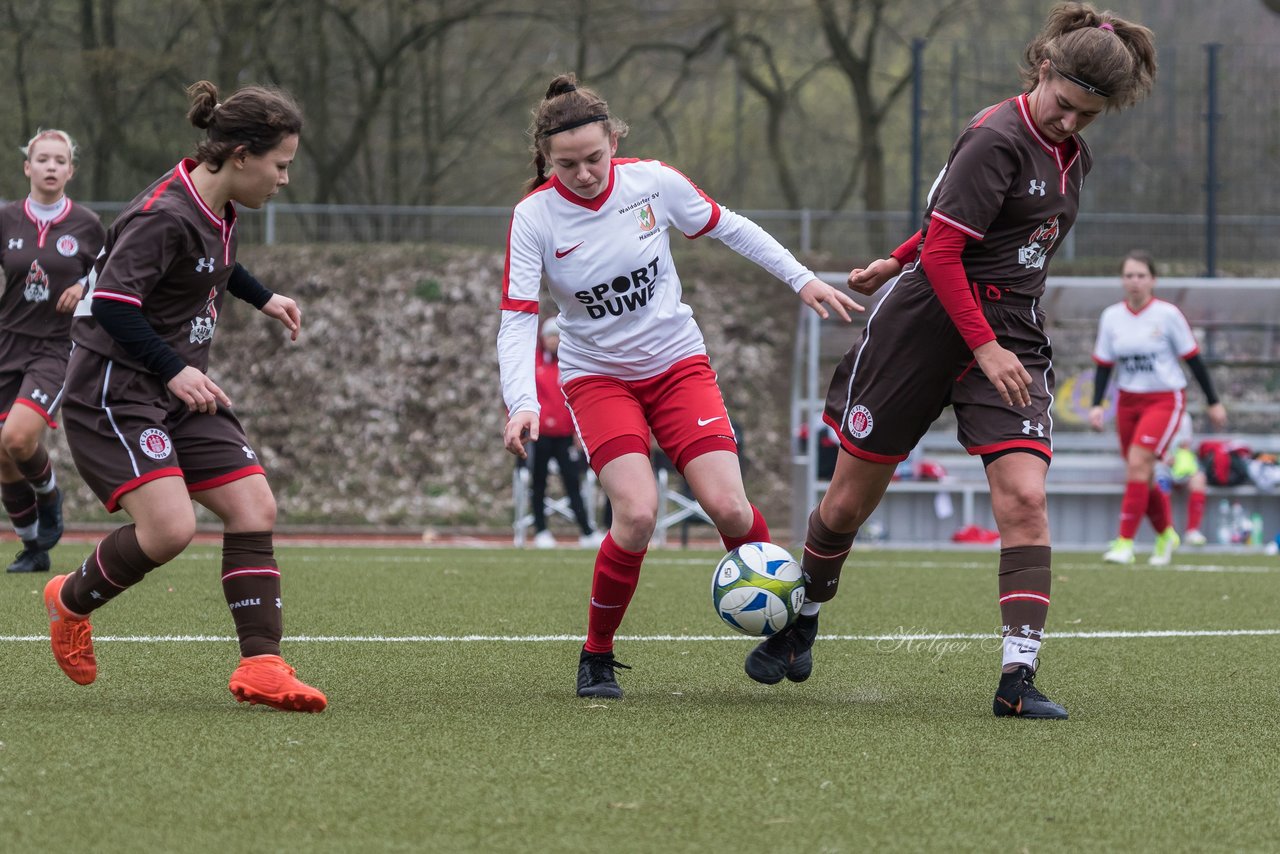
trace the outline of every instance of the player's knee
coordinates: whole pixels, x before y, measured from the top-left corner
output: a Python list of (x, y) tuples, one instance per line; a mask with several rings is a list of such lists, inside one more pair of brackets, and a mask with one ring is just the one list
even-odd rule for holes
[(1033, 486), (1017, 485), (1006, 490), (998, 497), (993, 496), (993, 508), (999, 511), (1001, 526), (1013, 526), (1023, 530), (1036, 529), (1047, 526), (1047, 502), (1045, 490)]
[(38, 444), (39, 437), (38, 433), (27, 431), (7, 423), (0, 432), (0, 447), (8, 457), (16, 461), (29, 459), (35, 452)]
[(646, 541), (651, 538), (656, 528), (657, 512), (656, 504), (640, 503), (629, 503), (622, 506), (615, 502), (613, 506), (613, 526), (626, 532), (630, 535), (629, 539)]
[(751, 505), (744, 495), (720, 494), (705, 499), (699, 499), (699, 504), (719, 530), (731, 533), (747, 531), (755, 520)]
[(163, 564), (175, 558), (191, 543), (196, 531), (196, 523), (194, 515), (188, 508), (176, 508), (173, 513), (154, 519), (136, 519), (136, 526), (139, 545), (147, 556), (158, 563)]
[(821, 502), (821, 512), (824, 523), (833, 530), (842, 531), (857, 531), (874, 510), (877, 502), (873, 502), (865, 496), (842, 490), (829, 490), (824, 496)]

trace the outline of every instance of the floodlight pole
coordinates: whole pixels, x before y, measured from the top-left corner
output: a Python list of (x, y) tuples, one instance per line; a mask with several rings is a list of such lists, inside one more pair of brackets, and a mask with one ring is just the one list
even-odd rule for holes
[(1206, 248), (1206, 277), (1216, 278), (1218, 185), (1217, 162), (1218, 80), (1218, 61), (1221, 45), (1216, 43), (1206, 44), (1207, 55), (1206, 176), (1205, 182), (1206, 198), (1205, 240)]

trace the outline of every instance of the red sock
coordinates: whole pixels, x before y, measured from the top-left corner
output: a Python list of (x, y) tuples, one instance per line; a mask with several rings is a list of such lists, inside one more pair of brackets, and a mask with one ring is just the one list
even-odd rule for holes
[(1155, 533), (1160, 534), (1172, 526), (1172, 515), (1171, 506), (1168, 495), (1160, 488), (1149, 489), (1148, 505), (1145, 513), (1152, 523)]
[(1187, 530), (1199, 530), (1202, 524), (1206, 500), (1206, 493), (1199, 491), (1193, 491), (1188, 495), (1187, 516)]
[(1146, 512), (1149, 502), (1150, 483), (1144, 481), (1128, 481), (1126, 485), (1121, 510), (1119, 532), (1119, 537), (1132, 540)]
[(588, 653), (607, 653), (612, 651), (614, 637), (638, 583), (638, 578), (645, 551), (631, 552), (619, 547), (608, 532), (601, 545), (595, 563), (589, 612), (588, 630), (585, 648)]
[(758, 509), (752, 504), (753, 519), (750, 529), (744, 534), (739, 537), (731, 537), (723, 533), (719, 532), (726, 550), (730, 551), (744, 544), (752, 542), (770, 542), (770, 533), (766, 521)]

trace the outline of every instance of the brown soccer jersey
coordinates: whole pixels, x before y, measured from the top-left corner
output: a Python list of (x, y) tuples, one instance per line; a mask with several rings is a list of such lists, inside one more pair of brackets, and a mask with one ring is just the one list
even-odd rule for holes
[[(958, 139), (930, 195), (923, 230), (935, 219), (953, 226), (972, 238), (963, 251), (962, 262), (970, 283), (991, 284), (1028, 297), (1040, 297), (1044, 292), (1048, 262), (1075, 221), (1081, 187), (1093, 161), (1085, 142), (1076, 135), (1060, 146), (1047, 140), (1033, 124), (1025, 94), (1007, 100), (978, 114)], [(918, 267), (904, 275), (911, 277), (924, 275)]]
[[(189, 173), (197, 163), (187, 158), (131, 202), (108, 230), (104, 256), (98, 260), (97, 280), (90, 299), (119, 301), (139, 306), (145, 319), (186, 364), (205, 372), (208, 365), (210, 344), (215, 331), (225, 290), (236, 260), (235, 209), (229, 202), (222, 218), (213, 212), (195, 191)], [(138, 370), (146, 368), (132, 359), (91, 316), (78, 311), (71, 335), (76, 344)]]
[(27, 200), (11, 203), (0, 210), (0, 254), (5, 276), (5, 290), (0, 299), (0, 330), (34, 338), (68, 340), (72, 314), (56, 312), (57, 302), (65, 290), (86, 278), (104, 242), (105, 232), (97, 215), (67, 199), (64, 211), (53, 220), (42, 222), (36, 218)]

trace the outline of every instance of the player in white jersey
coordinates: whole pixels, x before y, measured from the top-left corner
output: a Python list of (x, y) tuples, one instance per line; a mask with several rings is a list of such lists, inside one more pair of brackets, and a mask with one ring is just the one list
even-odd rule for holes
[(674, 463), (717, 528), (727, 549), (769, 538), (767, 523), (745, 495), (732, 431), (700, 331), (685, 303), (670, 251), (671, 228), (693, 238), (709, 234), (784, 281), (824, 319), (829, 308), (847, 322), (849, 310), (863, 310), (852, 298), (819, 280), (755, 223), (717, 204), (678, 171), (658, 161), (615, 158), (619, 138), (627, 133), (627, 124), (610, 115), (607, 103), (568, 74), (555, 77), (535, 111), (531, 132), (536, 175), (514, 211), (509, 234), (498, 345), (503, 395), (510, 416), (503, 437), (507, 450), (524, 459), (526, 442), (537, 438), (539, 416), (533, 363), (542, 280), (559, 310), (560, 361), (564, 390), (582, 445), (613, 507), (613, 522), (596, 557), (586, 642), (580, 655), (577, 688), (579, 696), (621, 698), (614, 670), (624, 666), (613, 657), (613, 638), (636, 588), (643, 556), (656, 525), (657, 489), (649, 458), (650, 432)]
[(1156, 274), (1154, 262), (1147, 253), (1134, 252), (1125, 257), (1121, 270), (1126, 299), (1103, 310), (1093, 356), (1097, 365), (1093, 404), (1088, 418), (1094, 430), (1103, 429), (1103, 397), (1114, 370), (1118, 395), (1116, 418), (1121, 450), (1126, 460), (1126, 486), (1121, 508), (1118, 537), (1103, 556), (1104, 562), (1127, 564), (1134, 562), (1133, 538), (1144, 516), (1150, 518), (1157, 537), (1149, 563), (1166, 566), (1181, 540), (1172, 525), (1168, 495), (1152, 486), (1156, 462), (1171, 450), (1185, 412), (1185, 390), (1187, 383), (1179, 362), (1186, 361), (1206, 397), (1208, 418), (1216, 430), (1225, 428), (1228, 413), (1217, 397), (1190, 325), (1177, 306), (1154, 297)]

